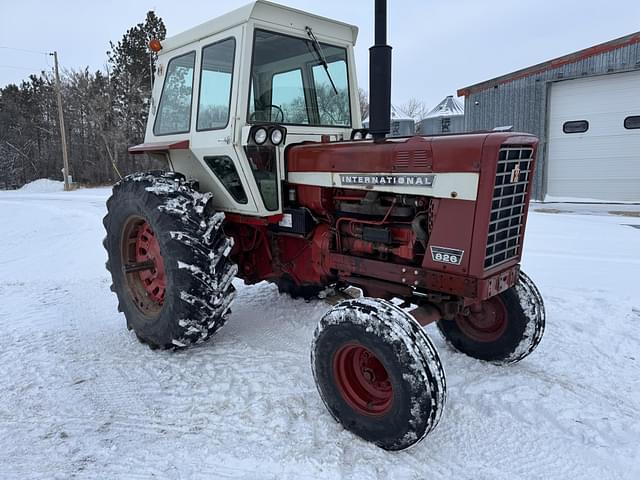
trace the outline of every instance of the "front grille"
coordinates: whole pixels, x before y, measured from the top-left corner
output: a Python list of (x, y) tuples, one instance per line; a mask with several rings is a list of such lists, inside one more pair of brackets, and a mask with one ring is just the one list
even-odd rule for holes
[(521, 236), (524, 225), (524, 220), (532, 162), (533, 149), (529, 147), (509, 147), (500, 149), (489, 224), (486, 252), (484, 265), (485, 269), (494, 267), (519, 255)]

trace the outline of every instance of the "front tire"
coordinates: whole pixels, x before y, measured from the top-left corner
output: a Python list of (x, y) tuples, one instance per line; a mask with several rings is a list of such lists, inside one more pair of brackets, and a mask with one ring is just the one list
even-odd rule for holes
[(499, 364), (511, 364), (519, 362), (533, 352), (539, 344), (544, 333), (546, 317), (543, 299), (533, 281), (521, 271), (517, 284), (496, 296), (482, 302), (468, 315), (459, 315), (453, 320), (441, 320), (436, 324), (444, 337), (453, 348), (471, 357)]
[(125, 314), (128, 328), (134, 331), (139, 340), (154, 348), (181, 348), (208, 340), (225, 322), (230, 312), (229, 306), (234, 297), (233, 278), (238, 268), (227, 258), (234, 242), (225, 236), (221, 227), (225, 214), (212, 212), (210, 194), (199, 193), (179, 174), (168, 172), (154, 172), (128, 176), (113, 187), (113, 195), (107, 200), (107, 214), (103, 221), (107, 234), (103, 243), (108, 255), (107, 268), (111, 273), (113, 282), (111, 288), (118, 296), (118, 309)]
[(436, 350), (422, 328), (411, 316), (387, 301), (369, 298), (361, 298), (342, 302), (325, 314), (316, 329), (312, 349), (312, 369), (320, 396), (332, 416), (348, 430), (386, 450), (401, 450), (416, 444), (436, 426), (442, 414), (446, 396), (446, 385), (444, 372)]

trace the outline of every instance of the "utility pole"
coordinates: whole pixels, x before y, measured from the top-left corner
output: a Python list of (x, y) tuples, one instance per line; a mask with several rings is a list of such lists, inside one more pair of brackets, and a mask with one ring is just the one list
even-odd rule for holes
[(55, 78), (57, 95), (57, 99), (59, 115), (59, 119), (61, 139), (64, 170), (64, 191), (70, 191), (69, 176), (69, 168), (67, 147), (63, 111), (61, 90), (59, 74), (57, 51), (54, 52), (49, 54), (54, 57), (55, 73)]

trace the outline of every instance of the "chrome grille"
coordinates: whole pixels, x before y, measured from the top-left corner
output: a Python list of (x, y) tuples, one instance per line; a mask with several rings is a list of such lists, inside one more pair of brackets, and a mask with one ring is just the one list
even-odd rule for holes
[(494, 267), (513, 258), (519, 254), (521, 237), (523, 227), (531, 170), (533, 149), (529, 147), (510, 147), (500, 149), (496, 175), (488, 233), (485, 261), (484, 265), (485, 269)]

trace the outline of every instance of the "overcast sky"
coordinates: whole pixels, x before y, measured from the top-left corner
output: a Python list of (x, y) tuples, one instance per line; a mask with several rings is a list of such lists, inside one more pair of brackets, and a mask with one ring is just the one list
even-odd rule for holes
[[(435, 106), (444, 96), (454, 93), (460, 88), (640, 30), (640, 0), (635, 0), (390, 0), (390, 43), (393, 47), (393, 103), (399, 105), (413, 97), (424, 100), (429, 107)], [(48, 0), (0, 0), (0, 46), (41, 51), (58, 50), (63, 68), (104, 69), (109, 41), (117, 41), (127, 29), (144, 19), (147, 10), (152, 9), (164, 20), (169, 36), (245, 4), (247, 0)], [(280, 0), (284, 4), (360, 26), (356, 51), (359, 85), (368, 90), (368, 50), (373, 38), (373, 0)], [(53, 60), (45, 55), (0, 48), (0, 86), (19, 82), (33, 72), (50, 68)]]

